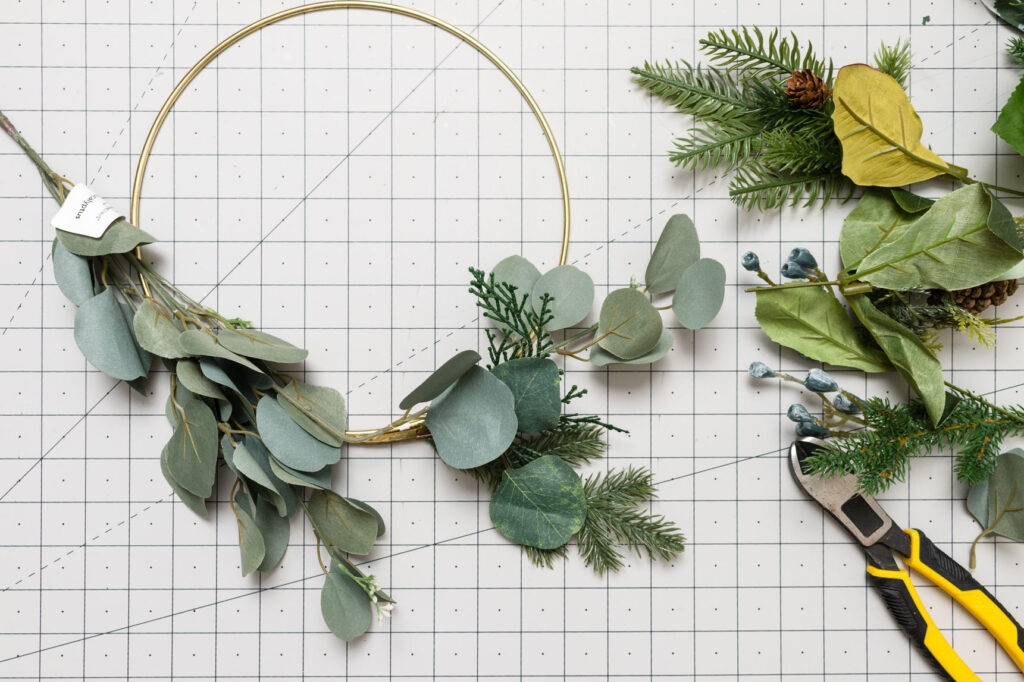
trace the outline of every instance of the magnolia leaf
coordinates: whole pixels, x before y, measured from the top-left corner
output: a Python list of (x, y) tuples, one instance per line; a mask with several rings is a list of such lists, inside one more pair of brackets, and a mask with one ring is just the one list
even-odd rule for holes
[(204, 499), (211, 495), (216, 476), (217, 461), (219, 452), (219, 432), (216, 419), (211, 409), (200, 399), (194, 397), (190, 392), (178, 390), (171, 410), (175, 421), (174, 431), (162, 454), (166, 459), (167, 468), (171, 475), (184, 489)]
[(865, 295), (848, 297), (851, 308), (882, 349), (894, 367), (920, 397), (932, 422), (937, 425), (943, 416), (946, 404), (946, 392), (941, 363), (914, 332), (877, 309)]
[(889, 289), (942, 289), (950, 291), (968, 288), (991, 281), (1020, 262), (1020, 254), (989, 229), (988, 224), (992, 196), (979, 184), (965, 186), (944, 196), (914, 222), (912, 229), (903, 229), (886, 239), (885, 243), (864, 257), (855, 274), (847, 278), (864, 280), (877, 287)]
[(325, 544), (341, 551), (364, 556), (369, 553), (377, 537), (378, 523), (375, 515), (356, 505), (330, 490), (315, 490), (304, 504), (307, 514), (314, 529)]
[(968, 500), (968, 509), (985, 529), (982, 536), (990, 534), (1000, 535), (1015, 541), (1024, 542), (1024, 450), (1013, 449), (997, 457), (995, 469), (986, 482), (972, 486)]
[(794, 350), (814, 360), (842, 367), (851, 367), (868, 372), (882, 372), (891, 370), (892, 366), (882, 351), (874, 344), (865, 340), (854, 326), (844, 306), (823, 288), (806, 286), (792, 287), (783, 286), (774, 288), (763, 287), (757, 289), (755, 315), (761, 327), (774, 342)]
[(372, 622), (369, 597), (364, 589), (350, 576), (339, 568), (337, 563), (333, 561), (321, 591), (321, 610), (324, 621), (334, 635), (345, 641), (351, 641), (365, 633), (369, 628)]
[(115, 296), (113, 289), (107, 288), (101, 293), (83, 302), (76, 312), (74, 324), (74, 338), (85, 358), (97, 369), (113, 378), (128, 381), (143, 377), (148, 373), (148, 354), (137, 346), (128, 323)]
[(248, 359), (229, 350), (218, 343), (217, 338), (208, 331), (200, 329), (189, 329), (179, 334), (179, 343), (183, 351), (190, 355), (210, 357), (224, 359), (241, 365), (255, 372), (262, 371)]
[(56, 234), (61, 244), (71, 253), (82, 256), (89, 257), (126, 253), (141, 245), (153, 243), (156, 239), (144, 231), (128, 223), (125, 219), (121, 218), (111, 224), (99, 239), (57, 229)]
[(986, 189), (990, 202), (990, 210), (987, 223), (989, 229), (1008, 245), (1016, 251), (1019, 257), (1022, 253), (1022, 243), (1014, 218), (1003, 203)]
[(663, 327), (661, 316), (644, 294), (633, 288), (623, 288), (611, 292), (602, 303), (596, 337), (599, 346), (619, 357), (630, 359), (647, 353), (655, 346), (660, 338)]
[(176, 363), (175, 374), (186, 388), (196, 394), (219, 400), (228, 400), (221, 390), (219, 386), (204, 375), (201, 370), (198, 362), (190, 359), (181, 359)]
[(868, 188), (844, 221), (840, 237), (840, 250), (844, 269), (855, 269), (866, 256), (872, 253), (914, 223), (920, 217), (906, 211), (894, 195), (895, 190), (890, 191)]
[(340, 460), (340, 449), (326, 444), (315, 438), (294, 422), (272, 396), (265, 395), (258, 401), (256, 413), (258, 428), (265, 444), (276, 459), (290, 467), (305, 472), (315, 472)]
[(674, 340), (672, 333), (669, 329), (663, 329), (661, 337), (655, 347), (647, 353), (639, 357), (627, 360), (613, 355), (599, 346), (592, 347), (588, 359), (595, 366), (600, 367), (612, 364), (629, 364), (636, 365), (653, 363), (665, 356), (671, 350)]
[(304, 472), (293, 469), (283, 464), (271, 455), (269, 459), (270, 468), (274, 475), (283, 482), (290, 485), (296, 485), (316, 489), (329, 489), (332, 484), (331, 467), (327, 466), (316, 472)]
[(76, 305), (80, 305), (95, 295), (93, 281), (89, 261), (81, 256), (71, 253), (59, 241), (54, 240), (52, 248), (52, 255), (54, 278), (59, 288), (66, 298)]
[(141, 347), (159, 357), (167, 359), (175, 359), (187, 357), (188, 353), (181, 347), (179, 340), (181, 331), (170, 318), (158, 310), (150, 300), (144, 300), (137, 309), (133, 319), (133, 329)]
[(204, 498), (194, 494), (182, 487), (174, 478), (171, 473), (166, 460), (171, 452), (165, 447), (160, 455), (160, 465), (161, 471), (165, 479), (179, 499), (191, 510), (198, 515), (204, 518), (208, 517), (208, 512)]
[(489, 508), (491, 521), (502, 535), (516, 543), (542, 549), (553, 549), (565, 545), (582, 526), (586, 513), (583, 485), (578, 474), (563, 459), (550, 455), (544, 455), (519, 468), (504, 470), (501, 482), (492, 497)]
[(514, 407), (518, 422), (518, 431), (528, 434), (533, 434), (553, 427), (558, 423), (562, 406), (560, 390), (561, 379), (558, 367), (551, 359), (530, 357), (531, 358), (514, 358), (493, 368), (492, 373), (510, 389), (514, 399)]
[(517, 298), (521, 300), (524, 295), (529, 295), (542, 273), (528, 260), (518, 255), (513, 255), (504, 259), (494, 266), (492, 272), (496, 282), (504, 282), (515, 287)]
[(645, 273), (645, 285), (648, 292), (653, 295), (669, 292), (676, 288), (685, 270), (698, 261), (700, 257), (700, 244), (698, 234), (692, 221), (687, 215), (678, 214), (671, 217), (663, 230), (653, 251)]
[(308, 351), (293, 345), (286, 341), (262, 331), (247, 329), (238, 330), (232, 329), (221, 329), (217, 336), (218, 343), (229, 350), (244, 356), (271, 362), (287, 364), (301, 362), (307, 357)]
[(349, 503), (373, 515), (377, 523), (377, 537), (380, 538), (386, 533), (386, 525), (383, 518), (378, 511), (367, 503), (353, 498), (346, 498)]
[(464, 374), (477, 364), (481, 358), (479, 354), (471, 350), (466, 350), (458, 353), (443, 364), (438, 368), (400, 402), (399, 408), (403, 410), (411, 409), (415, 405), (433, 400), (441, 394)]
[[(289, 542), (290, 534), (290, 523), (288, 518), (279, 515), (274, 505), (260, 494), (256, 499), (254, 510), (251, 516), (261, 536), (264, 546), (264, 558), (256, 569), (262, 572), (271, 570), (280, 564)], [(236, 498), (243, 496), (249, 497), (244, 490), (240, 490)], [(249, 508), (253, 508), (252, 502), (248, 502)]]
[(505, 384), (489, 372), (475, 365), (461, 377), (447, 392), (432, 402), (426, 417), (426, 423), (440, 457), (447, 465), (460, 469), (474, 468), (494, 460), (505, 451), (515, 438), (518, 423), (513, 393)]
[(594, 297), (594, 285), (591, 277), (572, 265), (564, 265), (553, 268), (540, 277), (534, 285), (530, 298), (534, 310), (539, 313), (542, 305), (541, 299), (544, 294), (548, 294), (553, 300), (548, 304), (553, 317), (546, 327), (550, 331), (556, 331), (570, 327), (582, 321), (590, 313)]
[(716, 260), (705, 258), (698, 261), (685, 271), (680, 279), (673, 297), (672, 308), (674, 314), (682, 326), (689, 329), (700, 329), (710, 323), (718, 313), (724, 301), (726, 275), (724, 267)]
[(900, 208), (907, 213), (919, 213), (925, 211), (933, 205), (935, 200), (917, 195), (898, 187), (889, 188), (889, 192)]
[(252, 502), (250, 497), (241, 490), (235, 496), (233, 509), (236, 519), (238, 530), (238, 540), (241, 557), (241, 567), (242, 575), (245, 576), (259, 569), (263, 562), (266, 554), (266, 549), (263, 536), (252, 515)]
[(864, 64), (851, 64), (840, 69), (836, 78), (833, 93), (835, 108), (832, 116), (835, 132), (842, 144), (842, 173), (857, 185), (893, 187), (919, 182), (951, 171), (961, 171), (949, 164), (921, 143), (922, 123), (903, 89), (893, 77)]
[[(277, 402), (293, 421), (308, 433), (319, 440), (333, 447), (340, 447), (344, 441), (334, 434), (344, 434), (347, 427), (347, 418), (345, 402), (340, 392), (328, 387), (318, 386), (292, 380), (277, 394)], [(303, 413), (295, 403), (315, 416), (316, 420)]]
[[(995, 133), (1020, 154), (1024, 154), (1024, 78), (1018, 84), (1005, 104), (991, 130)], [(1024, 12), (1019, 12), (1024, 16)]]

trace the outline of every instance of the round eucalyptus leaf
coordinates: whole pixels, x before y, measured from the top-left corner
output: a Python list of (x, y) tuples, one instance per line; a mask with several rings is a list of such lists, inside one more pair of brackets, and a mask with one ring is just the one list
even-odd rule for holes
[(256, 413), (258, 429), (266, 445), (275, 458), (289, 467), (306, 472), (315, 472), (340, 460), (340, 449), (326, 444), (313, 437), (293, 421), (272, 396), (265, 395), (258, 401)]
[(685, 271), (680, 279), (673, 297), (672, 310), (682, 326), (689, 329), (699, 329), (710, 323), (720, 310), (724, 300), (726, 276), (725, 268), (718, 262), (712, 259), (705, 258), (698, 261)]
[(227, 360), (243, 366), (255, 372), (262, 371), (248, 359), (229, 350), (218, 343), (216, 337), (207, 331), (199, 329), (189, 329), (179, 334), (179, 342), (181, 347), (188, 355), (203, 356)]
[(648, 264), (645, 275), (645, 285), (649, 293), (655, 295), (672, 291), (676, 286), (684, 271), (696, 262), (700, 257), (700, 244), (697, 232), (692, 221), (687, 215), (678, 214), (671, 217), (662, 232)]
[(560, 390), (561, 379), (558, 367), (550, 358), (516, 358), (496, 366), (491, 372), (510, 388), (514, 399), (514, 407), (518, 422), (518, 431), (528, 434), (533, 434), (553, 427), (558, 423), (562, 406)]
[(616, 356), (625, 359), (632, 359), (646, 354), (655, 347), (662, 335), (663, 325), (661, 316), (644, 294), (634, 288), (623, 288), (611, 292), (602, 304), (598, 328), (596, 336), (599, 346)]
[(303, 361), (309, 352), (277, 337), (261, 331), (249, 329), (221, 329), (217, 336), (218, 343), (229, 350), (243, 356), (271, 362), (289, 364)]
[(513, 542), (542, 549), (554, 549), (565, 545), (582, 526), (586, 516), (586, 510), (583, 486), (578, 474), (561, 458), (550, 455), (545, 455), (519, 468), (504, 471), (501, 482), (492, 497), (489, 508), (491, 520), (498, 531)]
[(377, 537), (380, 538), (386, 533), (386, 525), (382, 517), (378, 511), (367, 503), (357, 499), (351, 498), (346, 498), (349, 503), (369, 513), (374, 516), (377, 522)]
[(399, 409), (406, 410), (420, 403), (428, 402), (436, 398), (471, 368), (475, 366), (481, 358), (479, 354), (471, 350), (466, 350), (458, 353), (443, 364), (438, 368), (400, 402)]
[(514, 440), (517, 430), (517, 420), (512, 392), (505, 384), (485, 369), (474, 365), (443, 395), (431, 403), (425, 421), (440, 457), (447, 465), (460, 469), (467, 469), (483, 465), (499, 457)]
[(148, 369), (143, 350), (137, 346), (127, 321), (111, 288), (107, 288), (99, 294), (83, 302), (76, 312), (74, 324), (74, 337), (77, 345), (87, 360), (97, 369), (113, 378), (128, 381), (146, 376)]
[(554, 268), (540, 277), (535, 283), (530, 296), (530, 302), (535, 312), (539, 313), (542, 305), (541, 298), (545, 293), (554, 299), (548, 304), (553, 317), (547, 325), (548, 331), (556, 331), (570, 327), (582, 321), (590, 312), (594, 298), (594, 285), (591, 277), (572, 265), (563, 265)]
[(59, 288), (66, 298), (76, 305), (80, 305), (95, 295), (92, 276), (88, 260), (67, 250), (59, 241), (55, 240), (53, 244), (52, 255), (53, 267), (55, 280)]
[(339, 568), (333, 561), (321, 591), (321, 610), (324, 621), (333, 634), (343, 640), (350, 641), (365, 633), (372, 623), (372, 617), (369, 598), (365, 590), (348, 575)]
[(157, 309), (151, 301), (145, 299), (139, 306), (135, 313), (132, 324), (137, 339), (141, 347), (161, 358), (170, 359), (184, 358), (189, 355), (181, 346), (179, 342), (181, 331), (171, 319)]
[(228, 400), (218, 385), (205, 376), (202, 372), (197, 361), (189, 359), (181, 359), (176, 364), (175, 373), (181, 383), (189, 390), (199, 395), (223, 401)]
[(966, 505), (969, 512), (979, 523), (983, 528), (987, 528), (989, 524), (988, 517), (988, 512), (989, 480), (986, 479), (978, 483), (970, 486), (968, 494), (966, 498)]
[[(344, 434), (347, 427), (347, 417), (344, 397), (334, 389), (291, 380), (277, 395), (277, 400), (282, 409), (305, 431), (319, 440), (334, 447), (340, 447), (344, 441), (335, 434)], [(295, 403), (313, 415), (315, 420), (302, 411)]]
[(661, 337), (653, 349), (641, 356), (628, 360), (615, 356), (599, 346), (592, 347), (588, 359), (596, 368), (612, 364), (624, 364), (637, 365), (650, 364), (659, 360), (671, 350), (674, 340), (671, 330), (666, 328), (662, 330)]
[(536, 282), (541, 276), (540, 271), (528, 260), (518, 255), (513, 255), (504, 259), (494, 266), (492, 272), (496, 282), (503, 282), (516, 287), (516, 297), (521, 300), (523, 296), (530, 294)]
[(323, 542), (329, 546), (344, 552), (360, 555), (367, 555), (371, 550), (379, 528), (377, 516), (330, 490), (316, 490), (310, 496), (305, 506), (308, 518)]

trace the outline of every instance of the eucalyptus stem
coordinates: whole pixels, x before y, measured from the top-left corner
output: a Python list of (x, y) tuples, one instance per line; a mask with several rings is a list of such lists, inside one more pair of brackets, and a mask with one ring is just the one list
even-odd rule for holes
[(55, 200), (59, 203), (63, 203), (63, 190), (57, 183), (63, 183), (64, 179), (50, 167), (20, 133), (6, 115), (0, 110), (0, 127), (10, 138), (16, 142), (37, 168), (43, 179), (44, 184)]

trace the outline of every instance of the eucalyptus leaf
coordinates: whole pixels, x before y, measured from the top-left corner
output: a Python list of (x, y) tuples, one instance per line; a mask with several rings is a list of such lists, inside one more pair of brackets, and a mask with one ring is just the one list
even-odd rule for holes
[(290, 524), (289, 519), (278, 514), (277, 510), (273, 504), (260, 495), (257, 499), (255, 505), (255, 511), (252, 517), (264, 543), (265, 552), (264, 557), (257, 570), (264, 572), (272, 569), (279, 565), (288, 546), (290, 535)]
[(340, 569), (333, 561), (321, 591), (321, 610), (324, 621), (334, 635), (345, 641), (351, 641), (365, 633), (369, 628), (372, 622), (369, 597), (364, 589), (351, 577)]
[[(981, 537), (990, 534), (999, 535), (1018, 542), (1024, 542), (1024, 450), (1013, 449), (1000, 455), (996, 461), (996, 467), (987, 482), (987, 486), (975, 494), (975, 490), (985, 483), (973, 486), (971, 492), (975, 499), (975, 509), (971, 509), (970, 496), (968, 508), (985, 530)], [(980, 512), (981, 493), (985, 494), (984, 516)]]
[[(246, 434), (243, 440), (247, 453), (258, 465), (269, 479), (272, 487), (268, 489), (270, 497), (281, 516), (290, 516), (299, 505), (298, 497), (290, 484), (277, 476), (271, 463), (272, 457), (269, 451), (260, 438), (252, 434)], [(328, 477), (328, 488), (330, 484), (330, 469), (327, 467)], [(280, 500), (284, 502), (284, 510), (281, 509)]]
[(271, 455), (269, 459), (270, 468), (276, 477), (286, 484), (295, 485), (316, 489), (329, 489), (332, 484), (331, 466), (327, 466), (316, 472), (304, 472), (293, 469), (278, 461)]
[(888, 190), (892, 197), (903, 211), (913, 214), (925, 211), (933, 205), (935, 200), (917, 195), (898, 187), (893, 187)]
[(144, 397), (148, 396), (146, 389), (146, 382), (153, 358), (152, 354), (142, 348), (134, 331), (132, 324), (134, 313), (133, 309), (128, 303), (121, 301), (119, 305), (125, 324), (129, 331), (141, 364), (146, 368), (146, 374), (139, 378), (127, 381), (128, 385), (140, 395)]
[(289, 467), (306, 472), (315, 472), (340, 460), (340, 449), (326, 444), (315, 438), (295, 423), (272, 396), (265, 395), (258, 401), (256, 413), (258, 429), (266, 445), (275, 458)]
[(536, 312), (540, 312), (542, 304), (541, 299), (545, 293), (554, 299), (549, 303), (550, 311), (553, 316), (546, 328), (550, 331), (556, 331), (570, 327), (582, 321), (589, 313), (593, 304), (594, 294), (594, 285), (591, 277), (572, 265), (564, 265), (553, 268), (540, 277), (534, 285), (530, 298), (530, 302)]
[(148, 355), (137, 346), (131, 331), (112, 289), (108, 288), (101, 293), (83, 302), (76, 312), (74, 326), (74, 337), (77, 345), (87, 360), (97, 369), (113, 378), (128, 381), (146, 376), (149, 366), (145, 361)]
[(1020, 260), (1020, 254), (989, 229), (988, 222), (992, 206), (990, 194), (978, 183), (961, 188), (942, 197), (915, 222), (912, 230), (905, 229), (863, 258), (852, 278), (864, 280), (877, 287), (900, 290), (913, 288), (955, 290), (963, 289), (986, 283), (1015, 266)]
[(946, 393), (941, 364), (931, 351), (914, 332), (877, 309), (866, 295), (848, 297), (851, 308), (882, 349), (894, 367), (920, 397), (932, 422), (936, 425), (942, 419), (946, 404)]
[(90, 257), (126, 253), (141, 245), (153, 243), (156, 239), (144, 231), (130, 224), (123, 218), (118, 218), (104, 233), (99, 239), (57, 229), (56, 234), (60, 242), (69, 252), (81, 256)]
[(217, 384), (206, 377), (202, 372), (197, 361), (190, 359), (182, 359), (177, 362), (175, 369), (176, 376), (187, 389), (199, 395), (219, 400), (228, 400)]
[(458, 353), (443, 364), (438, 368), (400, 402), (399, 408), (403, 410), (411, 409), (415, 405), (433, 400), (440, 395), (464, 374), (478, 363), (482, 357), (476, 352), (471, 350), (465, 350)]
[[(340, 447), (344, 441), (334, 434), (344, 434), (347, 427), (347, 418), (345, 402), (341, 393), (331, 388), (308, 384), (292, 380), (277, 395), (278, 403), (291, 419), (308, 433), (323, 442), (334, 447)], [(297, 403), (316, 417), (316, 422), (294, 404)]]
[(513, 394), (503, 382), (479, 366), (473, 366), (443, 395), (432, 402), (426, 417), (426, 423), (440, 457), (447, 465), (460, 469), (468, 469), (483, 465), (499, 457), (514, 440), (517, 430), (517, 419)]
[(496, 529), (503, 535), (516, 543), (542, 549), (554, 549), (565, 545), (582, 526), (586, 515), (583, 485), (578, 474), (563, 459), (550, 455), (544, 455), (519, 468), (505, 470), (490, 503), (490, 517)]
[(184, 391), (178, 391), (176, 398), (177, 406), (171, 409), (176, 424), (174, 431), (164, 450), (168, 469), (172, 476), (184, 489), (206, 500), (211, 494), (216, 477), (217, 462), (219, 451), (219, 432), (216, 419), (210, 408), (201, 400)]
[(600, 367), (612, 364), (627, 364), (636, 365), (649, 364), (655, 362), (663, 357), (671, 350), (674, 340), (671, 330), (663, 328), (661, 337), (655, 347), (645, 355), (628, 360), (615, 356), (599, 346), (592, 347), (588, 359), (593, 366)]
[(308, 356), (308, 351), (272, 335), (261, 331), (249, 329), (238, 330), (230, 329), (221, 329), (217, 336), (218, 343), (229, 350), (246, 357), (258, 359), (270, 362), (290, 364), (303, 361)]
[(970, 486), (966, 501), (966, 505), (969, 512), (979, 523), (983, 529), (988, 527), (988, 509), (989, 479), (986, 479), (976, 484)]
[(724, 267), (716, 260), (705, 258), (698, 261), (684, 272), (677, 286), (672, 303), (672, 310), (680, 324), (687, 329), (700, 329), (710, 323), (721, 309), (724, 300), (726, 276)]
[(558, 423), (562, 406), (560, 390), (561, 379), (558, 367), (551, 359), (530, 357), (531, 358), (514, 358), (493, 368), (492, 373), (511, 390), (514, 400), (514, 407), (518, 422), (518, 431), (528, 434), (533, 434), (553, 427)]
[(378, 511), (367, 503), (357, 499), (351, 498), (346, 498), (349, 503), (373, 515), (377, 523), (377, 538), (382, 537), (386, 532), (386, 525), (383, 518)]
[(66, 298), (76, 305), (80, 305), (95, 295), (94, 286), (89, 261), (85, 258), (69, 252), (59, 241), (54, 240), (52, 251), (54, 278), (59, 288)]
[(194, 494), (184, 488), (175, 480), (170, 471), (167, 464), (168, 451), (165, 447), (160, 456), (160, 465), (161, 471), (166, 481), (177, 496), (188, 508), (201, 517), (206, 518), (208, 513), (204, 498)]
[(248, 359), (229, 350), (219, 344), (216, 337), (206, 330), (196, 329), (189, 329), (179, 334), (179, 343), (184, 352), (191, 355), (225, 359), (243, 366), (256, 372), (262, 371)]
[(330, 490), (315, 490), (304, 504), (307, 514), (314, 529), (325, 544), (344, 552), (360, 555), (369, 554), (376, 539), (379, 526), (376, 515), (365, 510)]
[(181, 331), (170, 318), (158, 310), (149, 299), (142, 301), (135, 313), (132, 325), (140, 346), (158, 357), (169, 359), (187, 358), (188, 354), (181, 346), (179, 340)]
[(663, 325), (661, 316), (646, 296), (636, 289), (630, 288), (623, 288), (611, 292), (602, 303), (596, 335), (600, 347), (621, 358), (630, 359), (646, 354), (656, 345), (661, 336)]
[(199, 362), (204, 375), (216, 383), (226, 387), (239, 394), (249, 397), (255, 397), (249, 389), (254, 388), (263, 391), (273, 388), (274, 380), (260, 370), (254, 371), (246, 367), (219, 359), (211, 358), (200, 358)]
[(517, 298), (521, 299), (525, 295), (529, 295), (542, 273), (529, 260), (518, 255), (513, 255), (504, 259), (495, 265), (492, 271), (496, 282), (504, 282), (515, 287)]
[(245, 576), (259, 569), (265, 559), (266, 549), (264, 540), (260, 531), (247, 506), (251, 505), (251, 500), (247, 500), (246, 504), (240, 504), (239, 495), (244, 494), (240, 490), (235, 499), (234, 509), (238, 530), (238, 540), (241, 557), (241, 567), (242, 575)]
[(645, 275), (645, 284), (649, 293), (656, 295), (674, 290), (685, 270), (700, 259), (700, 241), (695, 227), (688, 215), (676, 214), (669, 219), (658, 240), (647, 267)]
[(783, 287), (776, 288), (763, 287), (756, 290), (756, 302), (755, 315), (761, 327), (774, 342), (794, 350), (814, 360), (842, 367), (851, 367), (868, 372), (883, 372), (891, 370), (892, 366), (882, 351), (871, 340), (865, 340), (854, 326), (844, 306), (822, 287)]
[(868, 188), (843, 223), (840, 239), (840, 251), (844, 268), (851, 269), (856, 268), (866, 256), (876, 250), (890, 239), (896, 237), (918, 219), (919, 215), (907, 211), (895, 197), (895, 190), (885, 190), (874, 188)]
[(270, 499), (280, 516), (288, 516), (287, 507), (282, 497), (278, 494), (275, 484), (269, 471), (269, 464), (266, 471), (249, 451), (245, 444), (240, 442), (233, 450), (232, 461), (236, 471), (250, 481), (260, 486), (268, 492)]
[(235, 475), (237, 477), (241, 478), (241, 474), (234, 463), (234, 458), (235, 446), (233, 442), (228, 436), (227, 434), (223, 434), (220, 441), (221, 451), (221, 455), (226, 465)]

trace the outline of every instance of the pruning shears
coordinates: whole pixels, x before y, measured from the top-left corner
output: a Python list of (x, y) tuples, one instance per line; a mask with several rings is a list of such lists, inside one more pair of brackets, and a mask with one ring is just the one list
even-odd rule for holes
[[(899, 528), (875, 500), (859, 491), (856, 475), (822, 478), (809, 474), (803, 463), (826, 443), (813, 437), (794, 441), (790, 449), (790, 468), (798, 486), (831, 513), (865, 549), (869, 579), (902, 629), (934, 668), (947, 679), (956, 682), (980, 682), (980, 678), (965, 664), (933, 622), (917, 593), (907, 568), (912, 569), (952, 597), (989, 631), (1018, 667), (1024, 673), (1024, 630), (997, 599), (975, 580), (967, 570), (935, 546), (921, 530)], [(896, 555), (900, 555), (905, 568), (896, 563)]]

